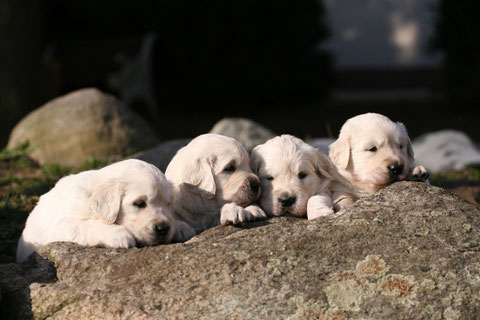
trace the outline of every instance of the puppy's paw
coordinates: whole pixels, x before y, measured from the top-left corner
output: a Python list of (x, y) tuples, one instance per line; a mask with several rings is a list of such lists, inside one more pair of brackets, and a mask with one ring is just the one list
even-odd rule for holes
[(308, 220), (316, 219), (316, 218), (328, 216), (334, 216), (334, 209), (330, 207), (331, 203), (331, 199), (329, 197), (322, 195), (315, 195), (310, 198), (307, 203), (307, 216)]
[(238, 224), (243, 222), (252, 220), (252, 214), (248, 211), (244, 209), (244, 208), (233, 203), (229, 203), (222, 206), (221, 210), (220, 221), (222, 225), (229, 224)]
[(265, 212), (259, 206), (255, 205), (251, 205), (245, 208), (245, 210), (249, 212), (251, 214), (252, 220), (259, 220), (266, 219), (267, 216)]
[(410, 181), (416, 181), (423, 182), (427, 181), (430, 175), (426, 168), (422, 166), (415, 166), (410, 173), (409, 178)]
[(112, 225), (113, 228), (107, 232), (105, 232), (104, 237), (102, 242), (105, 246), (115, 248), (128, 248), (135, 247), (136, 241), (134, 237), (125, 227), (117, 225)]
[(188, 240), (195, 236), (196, 234), (195, 230), (186, 223), (182, 221), (176, 221), (176, 225), (175, 234), (173, 238), (174, 243), (175, 242), (183, 242)]

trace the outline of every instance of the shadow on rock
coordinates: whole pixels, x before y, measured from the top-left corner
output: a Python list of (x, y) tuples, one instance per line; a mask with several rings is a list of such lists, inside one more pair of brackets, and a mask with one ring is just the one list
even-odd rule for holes
[(56, 269), (53, 262), (41, 257), (38, 253), (33, 253), (26, 262), (20, 264), (12, 263), (0, 265), (0, 313), (3, 319), (33, 319), (34, 317), (32, 310), (30, 286), (34, 282), (43, 285), (57, 281)]

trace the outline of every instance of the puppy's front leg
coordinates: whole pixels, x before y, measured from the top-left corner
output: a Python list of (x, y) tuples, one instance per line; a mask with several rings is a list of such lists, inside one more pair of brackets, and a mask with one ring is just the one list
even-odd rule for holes
[(332, 204), (330, 195), (322, 193), (315, 195), (310, 198), (307, 203), (307, 213), (308, 221), (319, 217), (326, 216), (330, 216), (334, 214), (334, 210), (331, 208)]
[(178, 242), (183, 242), (188, 240), (195, 236), (196, 234), (195, 230), (185, 222), (180, 220), (175, 221), (176, 225), (175, 234), (173, 240), (173, 241)]
[(100, 220), (81, 220), (65, 219), (59, 223), (58, 230), (61, 230), (60, 241), (72, 241), (82, 245), (91, 246), (103, 245), (107, 247), (116, 248), (130, 248), (136, 246), (136, 241), (134, 237), (124, 226), (113, 224), (107, 224)]
[(356, 199), (350, 194), (343, 192), (339, 191), (341, 192), (333, 192), (332, 196), (333, 206), (334, 212), (336, 213), (342, 210), (351, 206), (352, 206)]

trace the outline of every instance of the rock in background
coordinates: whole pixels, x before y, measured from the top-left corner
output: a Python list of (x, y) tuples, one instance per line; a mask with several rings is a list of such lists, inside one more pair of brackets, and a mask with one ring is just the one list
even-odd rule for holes
[(328, 156), (329, 152), (329, 146), (336, 140), (329, 138), (315, 138), (308, 141), (307, 139), (306, 142), (311, 145), (317, 149), (323, 154)]
[[(243, 227), (221, 226), (208, 230), (186, 243), (126, 250), (120, 249), (84, 248), (69, 244), (54, 244), (42, 249), (17, 270), (18, 276), (37, 272), (46, 259), (55, 263), (57, 282), (31, 283), (28, 288), (18, 288), (19, 282), (0, 281), (4, 314), (14, 316), (31, 307), (30, 315), (36, 318), (81, 319), (318, 319), (476, 319), (480, 300), (480, 209), (442, 189), (415, 182), (396, 183), (369, 197), (360, 200), (340, 217), (312, 220), (284, 217), (248, 224)], [(0, 265), (0, 271), (8, 266)]]
[(93, 157), (105, 159), (115, 156), (126, 156), (153, 146), (158, 142), (155, 133), (143, 120), (114, 97), (93, 88), (89, 88), (76, 91), (51, 101), (29, 114), (18, 123), (11, 133), (7, 147), (12, 148), (27, 140), (34, 149), (30, 156), (41, 164), (54, 163), (70, 167), (78, 165)]
[(460, 131), (448, 130), (442, 130), (423, 135), (415, 139), (412, 144), (415, 156), (416, 163), (425, 166), (430, 172), (435, 173), (450, 169), (459, 170), (464, 168), (469, 165), (480, 165), (480, 151), (466, 134)]
[(263, 143), (275, 136), (273, 132), (259, 124), (249, 119), (241, 118), (224, 118), (215, 124), (209, 133), (214, 133), (223, 135), (234, 138), (241, 142), (245, 146), (248, 151), (252, 150), (255, 146)]

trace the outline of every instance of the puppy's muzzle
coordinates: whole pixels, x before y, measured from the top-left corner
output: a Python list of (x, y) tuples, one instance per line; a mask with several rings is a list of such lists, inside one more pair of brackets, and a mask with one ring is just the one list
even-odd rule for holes
[(158, 243), (162, 243), (166, 241), (170, 230), (170, 226), (168, 223), (164, 222), (155, 226), (155, 230), (156, 238)]
[(283, 196), (277, 199), (283, 208), (288, 208), (292, 206), (296, 201), (296, 197), (292, 196)]
[(260, 195), (260, 183), (258, 179), (259, 178), (251, 178), (248, 180), (249, 184), (250, 190), (255, 200), (259, 200), (258, 199)]
[(260, 184), (258, 180), (254, 179), (253, 179), (249, 181), (251, 191), (253, 192), (251, 193), (257, 194), (259, 190), (260, 186)]
[(389, 166), (388, 167), (389, 172), (393, 175), (392, 176), (396, 177), (402, 174), (404, 167), (404, 165), (399, 163), (396, 163)]

